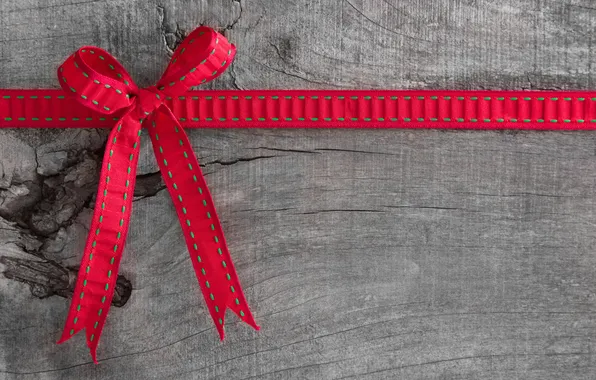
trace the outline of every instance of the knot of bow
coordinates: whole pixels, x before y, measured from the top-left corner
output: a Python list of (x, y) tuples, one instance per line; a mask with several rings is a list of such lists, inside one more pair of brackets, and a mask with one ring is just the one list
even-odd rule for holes
[(174, 204), (196, 274), (210, 314), (222, 339), (224, 335), (224, 321), (226, 309), (230, 309), (245, 322), (258, 329), (242, 292), (208, 188), (185, 132), (167, 105), (169, 98), (183, 96), (190, 87), (210, 81), (220, 75), (231, 62), (235, 54), (235, 47), (223, 36), (208, 27), (200, 27), (192, 32), (177, 48), (164, 74), (155, 86), (139, 89), (130, 76), (118, 61), (104, 50), (96, 47), (83, 47), (70, 56), (58, 69), (58, 76), (62, 87), (91, 111), (117, 116), (106, 145), (92, 222), (81, 264), (70, 309), (60, 343), (85, 328), (88, 346), (95, 362), (98, 342), (106, 319), (115, 288), (118, 270), (130, 221), (142, 125), (147, 127), (159, 167)]

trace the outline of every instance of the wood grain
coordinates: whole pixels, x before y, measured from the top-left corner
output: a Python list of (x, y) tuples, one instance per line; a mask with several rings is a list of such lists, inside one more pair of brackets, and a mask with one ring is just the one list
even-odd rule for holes
[[(92, 365), (81, 335), (61, 346), (56, 345), (70, 303), (57, 290), (70, 280), (54, 276), (77, 267), (88, 226), (105, 131), (81, 130), (0, 130), (0, 272), (0, 379), (496, 379), (596, 379), (596, 135), (592, 132), (555, 133), (551, 132), (396, 130), (191, 130), (189, 134), (211, 188), (243, 286), (262, 330), (256, 333), (230, 316), (226, 340), (221, 344), (203, 304), (169, 197), (160, 180), (148, 140), (144, 137), (132, 224), (120, 274), (133, 285), (129, 301), (112, 308), (99, 349), (100, 365)], [(142, 86), (155, 83), (179, 39), (201, 22), (222, 30), (240, 49), (236, 62), (211, 88), (371, 88), (594, 89), (593, 38), (596, 26), (596, 8), (590, 0), (437, 0), (319, 0), (166, 0), (160, 1), (10, 0), (0, 3), (0, 87), (57, 87), (54, 68), (78, 46), (93, 43), (114, 53)], [(27, 263), (27, 276), (15, 277), (9, 262)]]

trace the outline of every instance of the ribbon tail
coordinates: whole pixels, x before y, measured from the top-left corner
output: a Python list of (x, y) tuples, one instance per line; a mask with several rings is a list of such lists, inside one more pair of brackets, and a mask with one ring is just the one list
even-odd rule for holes
[(148, 128), (154, 151), (166, 185), (171, 195), (184, 235), (194, 269), (211, 316), (223, 341), (224, 335), (224, 324), (226, 308), (230, 309), (243, 321), (257, 330), (259, 329), (249, 308), (238, 279), (211, 196), (195, 155), (186, 134), (169, 109), (162, 106)]
[(58, 343), (63, 343), (85, 328), (87, 344), (93, 359), (97, 365), (96, 351), (114, 293), (122, 253), (128, 229), (134, 192), (139, 149), (140, 131), (140, 123), (127, 114), (120, 120), (109, 136), (104, 156), (92, 222), (78, 274), (71, 304), (63, 332)]

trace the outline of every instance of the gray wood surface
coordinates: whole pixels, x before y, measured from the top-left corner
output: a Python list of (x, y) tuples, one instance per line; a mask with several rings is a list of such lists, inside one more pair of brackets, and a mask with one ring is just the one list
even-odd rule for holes
[[(161, 184), (148, 139), (144, 139), (141, 174), (130, 234), (121, 271), (123, 277), (120, 307), (113, 307), (99, 348), (100, 365), (92, 365), (81, 334), (62, 346), (55, 345), (68, 310), (68, 297), (87, 231), (105, 131), (81, 130), (0, 130), (0, 273), (0, 362), (0, 379), (528, 379), (596, 379), (596, 133), (401, 130), (191, 130), (189, 135), (205, 169), (247, 297), (263, 330), (257, 333), (229, 316), (226, 340), (221, 344), (203, 304), (168, 194)], [(593, 0), (226, 0), (100, 1), (68, 0), (1, 0), (0, 11), (0, 87), (56, 87), (55, 67), (79, 45), (94, 44), (113, 52), (143, 86), (155, 82), (168, 61), (168, 55), (185, 32), (202, 23), (220, 28), (240, 49), (233, 67), (211, 86), (218, 88), (382, 88), (593, 89), (596, 4)]]

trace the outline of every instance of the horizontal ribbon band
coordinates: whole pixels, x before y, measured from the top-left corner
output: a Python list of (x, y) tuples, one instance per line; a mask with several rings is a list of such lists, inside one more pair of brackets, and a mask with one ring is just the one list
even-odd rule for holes
[[(253, 90), (247, 91), (225, 90), (194, 90), (175, 96), (166, 96), (164, 103), (184, 128), (422, 128), (510, 129), (581, 130), (596, 130), (596, 92), (566, 91), (449, 91), (331, 90)], [(112, 128), (119, 115), (107, 116), (73, 102), (69, 94), (61, 90), (0, 90), (0, 127), (98, 128)]]

